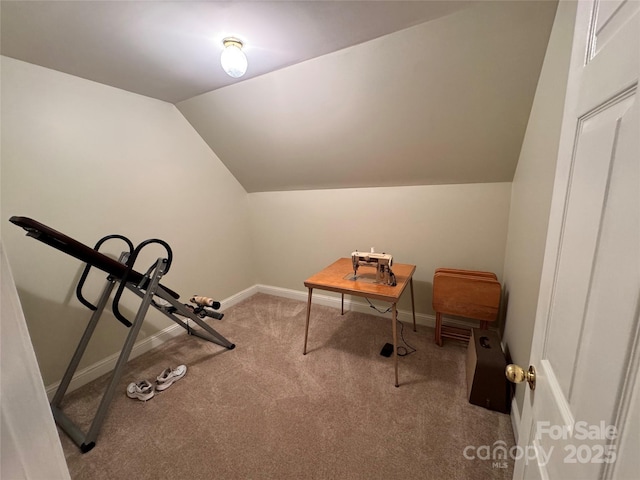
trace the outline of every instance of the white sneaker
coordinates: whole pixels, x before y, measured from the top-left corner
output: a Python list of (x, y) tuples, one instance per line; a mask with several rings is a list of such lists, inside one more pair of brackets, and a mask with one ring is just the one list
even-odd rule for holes
[(142, 401), (146, 401), (150, 399), (154, 396), (155, 392), (152, 384), (145, 380), (143, 380), (137, 383), (130, 383), (127, 388), (126, 392), (128, 397), (134, 399), (138, 399)]
[(170, 368), (165, 369), (156, 379), (156, 384), (155, 388), (158, 392), (166, 389), (170, 387), (174, 382), (182, 378), (186, 374), (187, 368), (185, 365), (180, 365), (174, 369)]

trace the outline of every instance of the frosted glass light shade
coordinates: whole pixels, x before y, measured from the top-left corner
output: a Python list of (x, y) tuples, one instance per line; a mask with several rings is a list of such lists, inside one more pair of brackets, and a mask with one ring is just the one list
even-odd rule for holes
[(224, 71), (230, 76), (234, 78), (238, 78), (244, 75), (246, 72), (248, 64), (247, 59), (241, 48), (243, 44), (237, 40), (225, 39), (223, 42), (225, 47), (221, 55), (221, 64)]

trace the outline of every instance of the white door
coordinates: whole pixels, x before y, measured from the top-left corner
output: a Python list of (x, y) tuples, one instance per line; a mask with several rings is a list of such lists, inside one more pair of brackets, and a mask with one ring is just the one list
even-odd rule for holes
[(640, 479), (640, 382), (637, 375), (640, 370), (640, 133), (637, 86), (640, 58), (640, 0), (584, 0), (578, 5), (570, 71), (554, 190), (530, 362), (536, 369), (536, 390), (527, 388), (520, 426), (514, 478), (585, 479)]

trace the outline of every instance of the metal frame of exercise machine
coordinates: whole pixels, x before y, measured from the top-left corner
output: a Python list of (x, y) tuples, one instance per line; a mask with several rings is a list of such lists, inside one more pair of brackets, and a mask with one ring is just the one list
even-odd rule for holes
[[(186, 330), (188, 334), (196, 336), (229, 349), (236, 346), (201, 319), (192, 308), (178, 301), (179, 295), (160, 283), (161, 278), (168, 272), (172, 261), (172, 251), (167, 243), (158, 239), (146, 240), (135, 248), (130, 240), (121, 235), (109, 235), (99, 240), (93, 249), (49, 227), (29, 218), (13, 216), (10, 221), (26, 230), (28, 235), (80, 260), (86, 265), (76, 288), (76, 295), (79, 301), (93, 312), (83, 335), (51, 402), (51, 408), (55, 421), (78, 446), (84, 454), (93, 448), (113, 397), (149, 307), (154, 307)], [(62, 411), (61, 404), (63, 399), (116, 284), (119, 284), (112, 302), (112, 312), (117, 319), (130, 329), (123, 346), (110, 380), (88, 431), (84, 432)], [(96, 306), (86, 300), (81, 293), (91, 267), (95, 267), (109, 274)], [(140, 251), (151, 243), (159, 244), (166, 249), (167, 256), (158, 258), (143, 275), (133, 268)], [(120, 312), (119, 305), (122, 294), (125, 288), (139, 296), (142, 302), (132, 322)], [(99, 252), (100, 245), (111, 239), (118, 239), (127, 243), (128, 251), (123, 252), (117, 261)], [(201, 329), (191, 329), (188, 320), (195, 322)], [(220, 304), (215, 302), (214, 309), (220, 308)], [(153, 297), (161, 299), (157, 303)]]

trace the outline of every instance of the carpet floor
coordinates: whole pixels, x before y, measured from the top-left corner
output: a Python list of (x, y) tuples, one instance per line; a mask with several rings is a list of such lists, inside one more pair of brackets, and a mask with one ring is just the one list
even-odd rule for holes
[[(446, 341), (442, 348), (433, 343), (433, 329), (419, 325), (416, 333), (408, 324), (402, 329), (405, 342), (417, 351), (399, 358), (399, 389), (394, 386), (393, 359), (378, 355), (384, 343), (392, 342), (390, 319), (353, 312), (342, 314), (337, 309), (316, 305), (312, 306), (307, 355), (302, 355), (307, 303), (259, 293), (225, 311), (224, 320), (210, 324), (238, 346), (232, 351), (184, 333), (129, 362), (94, 449), (84, 455), (61, 430), (60, 434), (69, 470), (73, 479), (324, 479), (511, 479), (514, 461), (486, 459), (486, 453), (500, 446), (510, 449), (515, 441), (509, 416), (467, 403), (465, 369), (466, 347), (458, 341)], [(67, 395), (61, 408), (86, 431), (109, 379), (106, 375)], [(146, 402), (128, 398), (125, 392), (128, 383), (145, 379), (152, 382), (165, 368), (182, 364), (188, 367), (187, 375)]]

